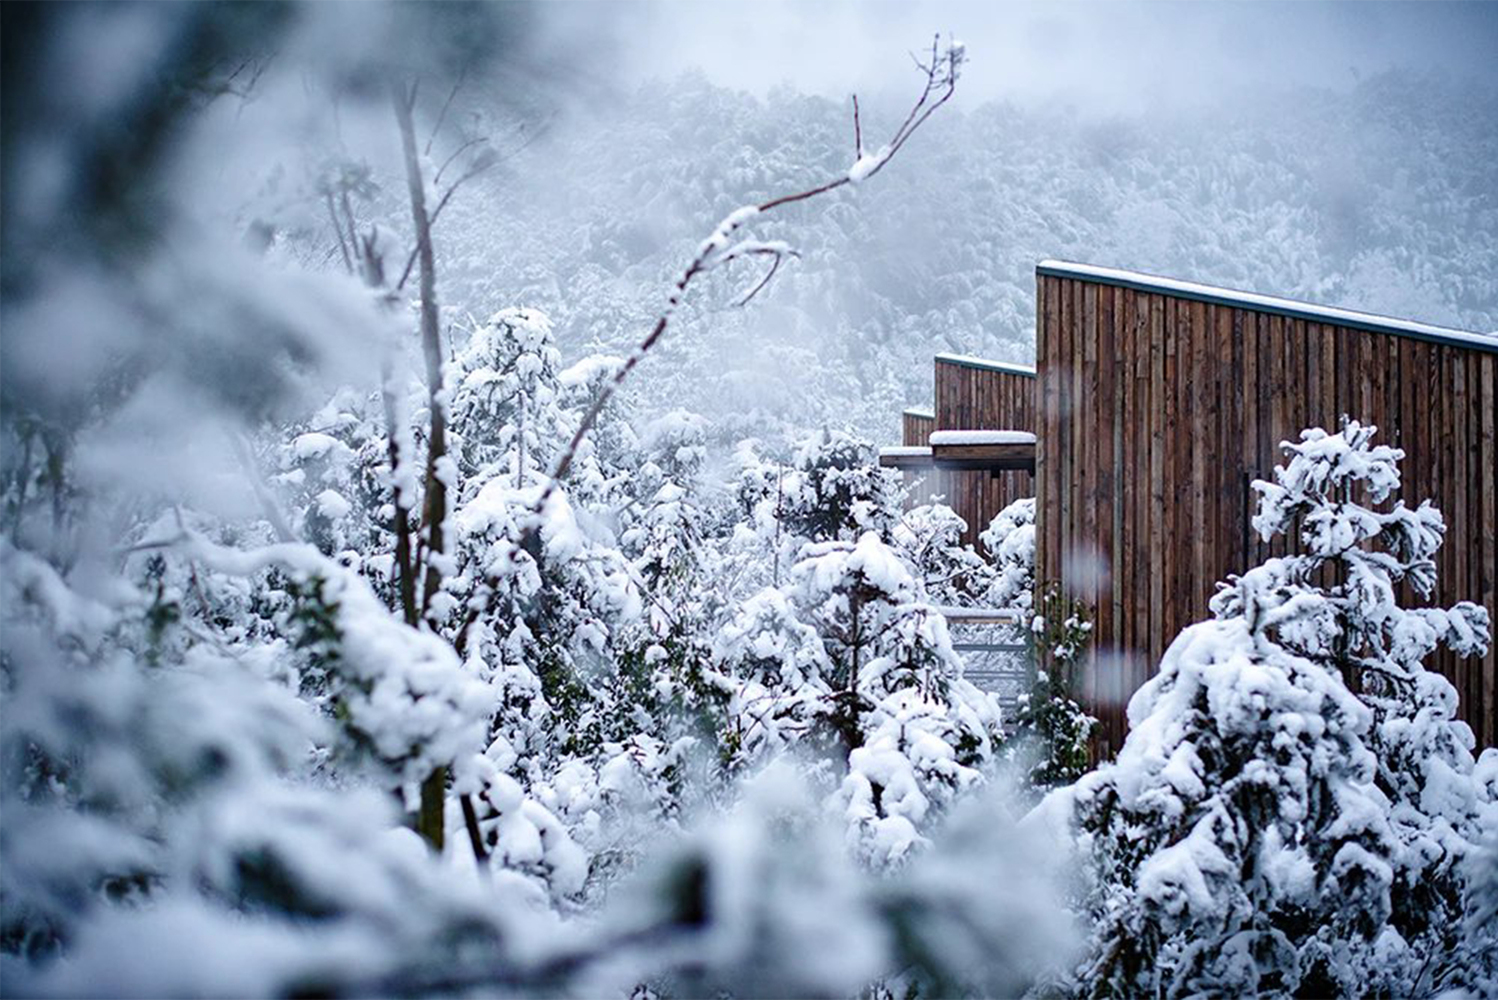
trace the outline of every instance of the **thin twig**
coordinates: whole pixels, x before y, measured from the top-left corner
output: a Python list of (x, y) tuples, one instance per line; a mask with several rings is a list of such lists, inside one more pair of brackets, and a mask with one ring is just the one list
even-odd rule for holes
[(325, 202), (334, 231), (337, 238), (338, 249), (340, 250), (346, 270), (351, 274), (355, 272), (348, 247), (344, 239), (342, 228), (338, 218), (332, 197), (331, 189), (325, 193)]
[[(533, 133), (520, 145), (513, 149), (506, 155), (478, 161), (446, 190), (430, 216), (429, 224), (434, 226), (444, 207), (461, 184), (513, 158), (534, 142), (540, 135), (539, 131)], [(418, 248), (413, 247), (408, 256), (400, 278), (394, 286), (394, 291), (398, 292), (402, 290), (411, 273), (417, 257)], [(437, 173), (432, 183), (436, 184), (447, 167), (457, 155), (456, 151)], [(476, 139), (459, 148), (458, 153), (474, 144), (486, 140)]]
[[(693, 280), (719, 263), (729, 238), (752, 219), (773, 209), (813, 198), (852, 183), (848, 173), (801, 192), (781, 196), (737, 212), (722, 221), (711, 236), (701, 247), (673, 286), (665, 307), (651, 328), (590, 405), (558, 459), (551, 476), (531, 507), (533, 523), (525, 528), (521, 540), (514, 542), (503, 563), (513, 566), (538, 531), (536, 524), (553, 494), (569, 472), (583, 442), (606, 405), (635, 368), (663, 336)], [(881, 169), (935, 110), (947, 102), (954, 92), (962, 59), (959, 50), (951, 49), (944, 55), (945, 73), (938, 76), (943, 63), (937, 59), (939, 34), (934, 41), (931, 65), (921, 67), (927, 76), (920, 96), (878, 164), (864, 176), (871, 177)], [(461, 656), (472, 625), (488, 610), (501, 582), (492, 575), (486, 578), (484, 592), (475, 596), (454, 641)], [(934, 103), (929, 98), (938, 85), (945, 89)]]
[(488, 141), (488, 137), (481, 136), (469, 140), (458, 146), (439, 167), (433, 178), (434, 185), (439, 183), (447, 168), (465, 151), (475, 145)]
[(773, 257), (772, 264), (760, 281), (734, 304), (738, 307), (743, 307), (753, 300), (762, 289), (768, 285), (777, 272), (785, 258), (786, 254), (776, 253)]
[(456, 80), (435, 121), (423, 151), (423, 156), (430, 156), (432, 145), (450, 107), (453, 101), (463, 85), (468, 66), (466, 64), (461, 68)]

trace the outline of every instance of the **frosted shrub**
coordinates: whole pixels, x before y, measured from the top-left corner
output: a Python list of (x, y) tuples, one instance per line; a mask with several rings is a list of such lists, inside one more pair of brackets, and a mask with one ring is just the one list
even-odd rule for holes
[[(934, 844), (897, 871), (873, 877), (852, 860), (839, 842), (839, 833), (798, 768), (781, 761), (751, 778), (731, 811), (704, 824), (657, 855), (606, 916), (605, 930), (623, 942), (646, 942), (626, 949), (619, 970), (650, 981), (663, 995), (834, 996), (1021, 996), (1046, 962), (1069, 952), (1073, 941), (1041, 859), (1047, 847), (998, 807), (992, 795), (970, 800), (954, 810), (949, 823), (933, 834)], [(588, 993), (612, 993), (601, 980)]]
[(1033, 791), (1047, 790), (1080, 777), (1089, 767), (1089, 737), (1097, 722), (1078, 702), (1078, 682), (1085, 652), (1091, 641), (1093, 624), (1091, 608), (1066, 594), (1054, 582), (1033, 597), (1029, 626), (1031, 654), (1036, 660), (1034, 680), (1030, 690), (1021, 695), (1003, 755), (1020, 766), (1026, 787)]
[(475, 327), (450, 368), (447, 378), (452, 388), (451, 416), (459, 467), (465, 475), (504, 473), (522, 477), (547, 470), (556, 452), (572, 429), (559, 404), (561, 363), (549, 318), (535, 309), (513, 308), (498, 312), (486, 323)]
[(1030, 609), (1034, 603), (1035, 533), (1035, 498), (1022, 498), (1011, 503), (998, 513), (979, 537), (993, 561), (994, 571), (985, 597), (989, 606), (997, 608)]
[(745, 470), (739, 485), (740, 503), (755, 521), (778, 523), (790, 538), (807, 541), (854, 540), (865, 531), (874, 531), (887, 538), (899, 516), (900, 485), (898, 475), (879, 466), (869, 443), (843, 431), (823, 431), (805, 436), (794, 446), (790, 460), (776, 465), (755, 463)]
[(904, 514), (893, 530), (892, 543), (903, 559), (918, 575), (928, 600), (943, 606), (981, 605), (992, 606), (985, 599), (991, 588), (994, 575), (994, 566), (960, 539), (967, 524), (951, 508), (943, 504), (932, 504), (913, 508)]
[(1440, 643), (1469, 655), (1485, 648), (1487, 623), (1483, 610), (1465, 602), (1452, 609), (1398, 607), (1393, 586), (1403, 580), (1424, 597), (1434, 585), (1432, 557), (1444, 528), (1432, 506), (1376, 508), (1398, 485), (1399, 450), (1370, 444), (1373, 429), (1349, 421), (1338, 435), (1308, 429), (1270, 483), (1255, 483), (1261, 499), (1254, 525), (1266, 539), (1298, 525), (1303, 553), (1271, 560), (1223, 585), (1211, 604), (1215, 618), (1189, 627), (1169, 646), (1158, 673), (1129, 703), (1130, 734), (1116, 761), (1057, 793), (1051, 804), (1069, 806), (1092, 877), (1086, 905), (1097, 926), (1090, 957), (1079, 970), (1081, 992), (1098, 995), (1231, 993), (1420, 994), (1475, 981), (1469, 948), (1461, 946), (1462, 873), (1479, 831), (1495, 817), (1491, 791), (1473, 780), (1470, 731), (1454, 719), (1455, 692), (1419, 662)]
[(961, 661), (952, 649), (944, 618), (919, 600), (919, 590), (907, 567), (872, 533), (865, 533), (855, 545), (835, 542), (809, 546), (792, 572), (803, 617), (820, 635), (829, 670), (826, 720), (848, 751), (848, 775), (843, 787), (850, 830), (871, 857), (883, 863), (899, 859), (919, 838), (917, 831), (933, 807), (949, 803), (958, 792), (982, 780), (977, 768), (988, 760), (1001, 733), (997, 701), (961, 677)]

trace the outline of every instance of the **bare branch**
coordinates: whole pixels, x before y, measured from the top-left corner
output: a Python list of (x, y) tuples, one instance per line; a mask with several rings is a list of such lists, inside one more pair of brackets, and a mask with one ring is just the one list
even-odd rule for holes
[(861, 129), (858, 98), (856, 94), (852, 95), (853, 115), (853, 120), (855, 132), (855, 158), (861, 157), (864, 152), (861, 134)]
[(340, 192), (340, 201), (344, 215), (344, 221), (347, 229), (346, 236), (350, 247), (356, 252), (359, 244), (356, 234), (356, 223), (349, 199), (347, 190), (345, 186)]
[[(435, 279), (435, 260), (412, 113), (415, 85), (408, 100), (401, 100), (403, 86), (392, 80), (391, 95), (401, 139), (409, 197), (420, 267), (420, 329), (426, 370), (430, 421), (422, 527), (428, 555), (425, 578), (420, 595), (420, 615), (426, 619), (443, 577), (439, 558), (444, 552), (444, 531), (448, 510), (446, 465), (451, 462), (446, 450), (446, 416), (442, 388), (443, 373)], [(443, 850), (445, 835), (444, 818), (447, 770), (446, 766), (435, 769), (421, 784), (416, 831), (439, 853)]]
[(771, 266), (758, 283), (754, 286), (734, 304), (738, 307), (744, 307), (757, 296), (760, 291), (769, 284), (779, 269), (786, 255), (776, 254), (773, 258)]
[[(757, 248), (746, 242), (729, 249), (729, 239), (749, 221), (776, 208), (811, 199), (852, 183), (849, 173), (814, 187), (742, 208), (726, 217), (703, 244), (675, 283), (664, 308), (643, 340), (637, 345), (589, 407), (560, 456), (547, 483), (531, 506), (532, 520), (537, 520), (573, 464), (583, 441), (620, 386), (665, 333), (688, 288), (697, 277), (733, 256), (768, 254), (775, 258), (766, 279), (758, 284), (745, 301), (761, 292), (787, 254), (786, 248), (762, 244)], [(925, 74), (924, 89), (893, 138), (881, 152), (879, 162), (861, 176), (870, 177), (879, 171), (920, 127), (953, 94), (963, 58), (962, 49), (952, 45), (938, 60), (939, 34), (934, 41), (930, 66), (920, 66)], [(488, 609), (502, 581), (492, 576), (486, 578), (484, 590), (473, 599), (455, 640), (455, 646), (462, 656), (471, 627)], [(512, 566), (535, 537), (535, 524), (527, 526), (520, 541), (513, 544), (504, 562)], [(940, 88), (942, 94), (933, 101), (932, 93)]]
[(344, 239), (343, 233), (332, 198), (331, 189), (325, 193), (325, 202), (334, 231), (337, 238), (338, 247), (341, 253), (347, 272), (353, 275), (354, 269), (348, 247)]
[(476, 137), (460, 145), (452, 152), (438, 169), (433, 178), (433, 184), (439, 184), (447, 168), (465, 151), (475, 145), (488, 141), (488, 137)]
[(433, 143), (451, 105), (463, 85), (468, 67), (466, 63), (461, 69), (457, 78), (434, 123), (423, 151), (423, 155), (430, 155)]
[(461, 185), (487, 171), (500, 162), (498, 156), (488, 159), (480, 159), (449, 186), (430, 215), (430, 223), (435, 224), (443, 209), (450, 201), (452, 196)]

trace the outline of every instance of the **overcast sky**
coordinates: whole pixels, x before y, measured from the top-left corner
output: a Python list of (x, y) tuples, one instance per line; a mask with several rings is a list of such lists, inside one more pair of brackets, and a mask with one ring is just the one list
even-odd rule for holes
[(973, 58), (964, 92), (971, 102), (1000, 96), (1023, 100), (1060, 97), (1111, 110), (1136, 110), (1162, 100), (1188, 102), (1307, 85), (1347, 88), (1363, 77), (1394, 67), (1434, 69), (1492, 85), (1498, 80), (1498, 2), (1311, 3), (1307, 2), (1199, 3), (1170, 2), (1054, 3), (947, 0), (716, 0), (629, 0), (552, 4), (554, 26), (571, 34), (592, 35), (613, 65), (595, 67), (623, 73), (631, 82), (698, 67), (716, 83), (761, 93), (781, 81), (831, 98), (905, 81), (890, 72), (908, 50), (935, 30), (950, 31), (967, 44)]

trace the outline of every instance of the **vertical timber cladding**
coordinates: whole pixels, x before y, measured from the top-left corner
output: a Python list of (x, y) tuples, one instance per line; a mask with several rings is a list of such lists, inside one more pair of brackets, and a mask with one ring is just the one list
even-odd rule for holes
[[(1448, 535), (1437, 557), (1438, 586), (1431, 603), (1480, 602), (1497, 622), (1498, 451), (1495, 447), (1497, 342), (1472, 334), (1082, 265), (1047, 262), (1037, 267), (1037, 578), (1059, 581), (1096, 610), (1095, 649), (1081, 691), (1102, 723), (1097, 749), (1110, 756), (1127, 733), (1126, 702), (1151, 674), (1179, 630), (1204, 618), (1216, 582), (1293, 548), (1296, 539), (1261, 542), (1248, 526), (1257, 499), (1250, 486), (1285, 461), (1278, 445), (1311, 425), (1335, 429), (1342, 413), (1380, 428), (1375, 441), (1404, 449), (1400, 498), (1413, 507), (1427, 497), (1445, 514)], [(1426, 664), (1451, 680), (1480, 747), (1498, 745), (1495, 652), (1478, 661), (1439, 652)], [(1422, 603), (1408, 591), (1400, 596), (1407, 605)]]
[[(1036, 432), (1036, 372), (1031, 367), (950, 354), (938, 354), (935, 359), (935, 430), (1001, 430)], [(944, 492), (950, 505), (968, 524), (962, 541), (978, 546), (978, 537), (997, 513), (1014, 500), (1035, 495), (1034, 477), (1026, 471), (955, 471), (938, 473), (939, 484), (930, 492)]]

